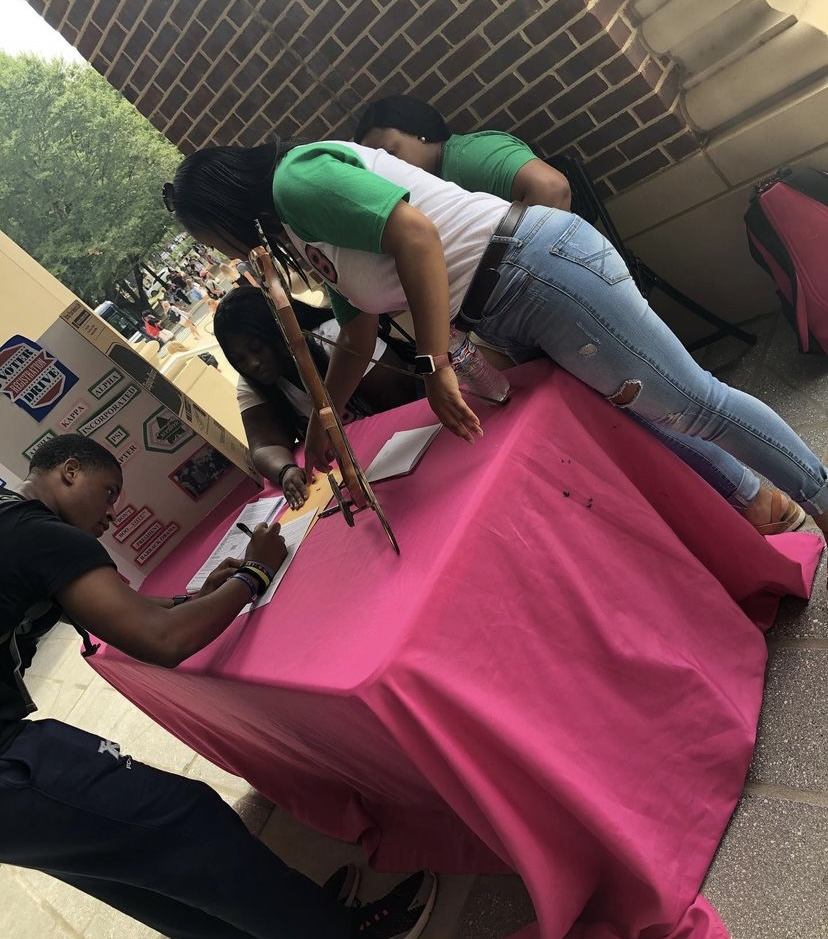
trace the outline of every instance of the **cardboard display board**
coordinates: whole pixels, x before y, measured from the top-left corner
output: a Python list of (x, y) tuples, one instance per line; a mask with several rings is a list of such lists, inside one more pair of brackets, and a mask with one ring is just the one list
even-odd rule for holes
[[(22, 331), (33, 337), (40, 336), (55, 320), (63, 309), (75, 298), (74, 294), (6, 235), (0, 230), (0, 283), (2, 287), (2, 301), (0, 305), (0, 345), (12, 334)], [(21, 330), (23, 322), (26, 326)]]
[(89, 342), (81, 328), (86, 307), (79, 303), (71, 307), (73, 322), (61, 317), (36, 340), (18, 332), (0, 346), (0, 420), (3, 428), (0, 476), (12, 488), (27, 475), (29, 458), (44, 441), (64, 432), (80, 433), (96, 440), (116, 455), (124, 472), (124, 490), (113, 527), (101, 540), (124, 576), (136, 587), (196, 523), (244, 480), (246, 475), (227, 454), (227, 450), (244, 463), (238, 441), (228, 442), (203, 412), (186, 421), (180, 415), (187, 410), (186, 400), (167, 381), (157, 382), (154, 375), (132, 367), (135, 360), (116, 344), (109, 346), (110, 358)]
[(151, 394), (170, 411), (245, 473), (260, 483), (261, 479), (252, 463), (248, 448), (182, 392), (147, 361), (116, 331), (79, 301), (74, 301), (61, 314), (61, 319), (75, 330), (97, 349), (109, 358), (119, 369), (127, 374), (140, 386)]
[(11, 239), (0, 231), (0, 282), (4, 286), (0, 311), (0, 480), (13, 489), (27, 476), (30, 457), (45, 440), (62, 433), (77, 432), (98, 441), (118, 458), (124, 473), (124, 489), (112, 528), (101, 540), (132, 587), (165, 558), (189, 530), (249, 476), (260, 482), (245, 445), (156, 371), (121, 336)]

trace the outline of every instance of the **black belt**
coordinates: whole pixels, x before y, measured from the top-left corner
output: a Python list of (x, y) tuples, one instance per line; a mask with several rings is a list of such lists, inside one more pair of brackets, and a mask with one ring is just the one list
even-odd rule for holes
[[(480, 320), (483, 309), (498, 281), (500, 276), (497, 268), (511, 245), (501, 241), (490, 240), (482, 256), (458, 313), (453, 322), (456, 327), (465, 332), (471, 331)], [(498, 225), (491, 239), (499, 237), (508, 238), (515, 234), (527, 207), (521, 202), (514, 202)]]

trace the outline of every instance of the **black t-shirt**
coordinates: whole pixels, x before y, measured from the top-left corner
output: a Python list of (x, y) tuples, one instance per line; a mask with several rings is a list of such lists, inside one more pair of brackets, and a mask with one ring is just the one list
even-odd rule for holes
[(0, 540), (5, 560), (0, 567), (0, 753), (19, 731), (21, 719), (34, 709), (19, 677), (31, 663), (39, 640), (60, 618), (62, 611), (53, 598), (55, 593), (90, 570), (114, 564), (106, 551), (94, 537), (60, 520), (48, 507), (38, 500), (20, 500), (16, 493), (0, 488)]

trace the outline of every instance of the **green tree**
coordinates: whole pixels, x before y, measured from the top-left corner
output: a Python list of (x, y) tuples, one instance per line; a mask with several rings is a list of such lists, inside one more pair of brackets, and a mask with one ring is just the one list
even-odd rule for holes
[(181, 155), (141, 114), (89, 66), (0, 53), (0, 228), (87, 303), (94, 304), (107, 297), (123, 302), (124, 284), (138, 306), (145, 302), (139, 260), (157, 253), (179, 229), (164, 209), (160, 196), (162, 183), (171, 177)]

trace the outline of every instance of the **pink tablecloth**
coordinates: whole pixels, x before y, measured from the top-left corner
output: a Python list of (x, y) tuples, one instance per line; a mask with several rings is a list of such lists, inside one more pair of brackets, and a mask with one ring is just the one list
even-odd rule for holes
[[(534, 898), (542, 939), (711, 939), (728, 935), (715, 913), (696, 893), (741, 790), (750, 758), (763, 688), (766, 648), (760, 628), (771, 624), (780, 594), (807, 595), (822, 541), (809, 533), (762, 538), (656, 441), (574, 379), (540, 362), (513, 371), (514, 399), (504, 410), (481, 410), (486, 435), (472, 448), (443, 431), (414, 474), (376, 487), (401, 546), (401, 558), (392, 553), (375, 518), (363, 513), (352, 531), (337, 517), (319, 522), (269, 606), (237, 621), (218, 641), (174, 671), (148, 667), (106, 648), (92, 661), (99, 672), (155, 719), (201, 753), (238, 774), (304, 821), (331, 835), (364, 841), (375, 865), (386, 869), (517, 870)], [(179, 593), (250, 491), (207, 521), (145, 583), (149, 593)], [(349, 427), (357, 453), (367, 465), (391, 431), (432, 422), (424, 402)]]

